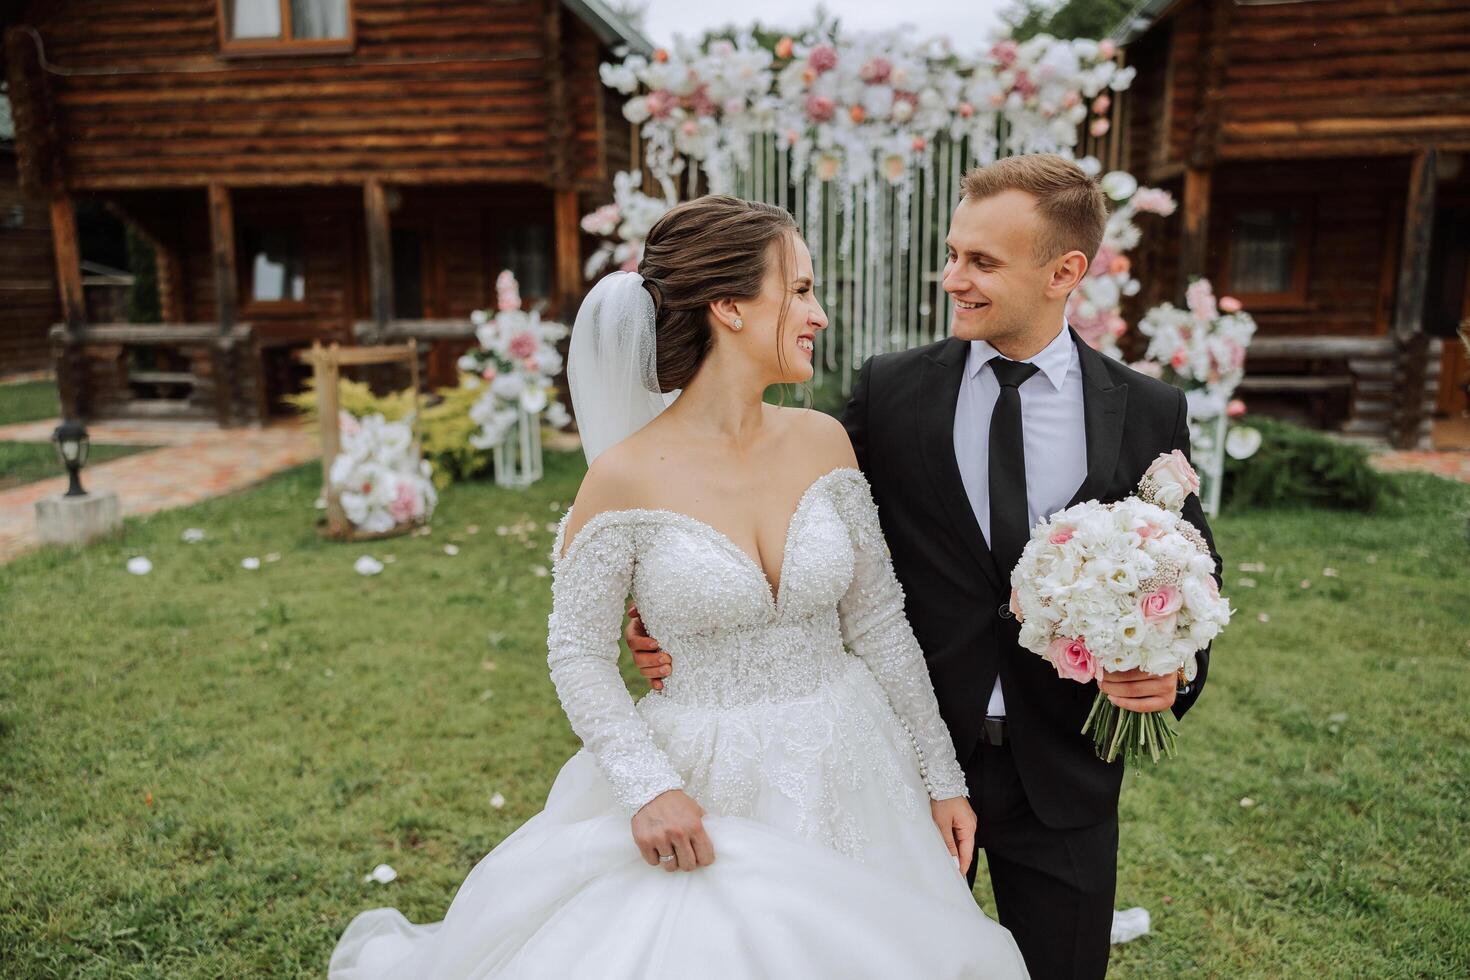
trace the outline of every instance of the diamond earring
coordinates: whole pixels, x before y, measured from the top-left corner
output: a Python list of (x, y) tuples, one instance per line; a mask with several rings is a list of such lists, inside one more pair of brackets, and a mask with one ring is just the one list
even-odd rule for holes
[(733, 329), (737, 331), (743, 329), (743, 319), (739, 317), (736, 317), (732, 324)]

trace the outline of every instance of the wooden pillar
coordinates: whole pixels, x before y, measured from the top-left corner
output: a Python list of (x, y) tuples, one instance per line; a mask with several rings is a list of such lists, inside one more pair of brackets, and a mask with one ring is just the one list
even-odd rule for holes
[(394, 314), (390, 221), (387, 192), (381, 181), (370, 177), (364, 185), (364, 209), (366, 218), (371, 300), (371, 311), (376, 333), (382, 336)]
[(53, 246), (63, 320), (69, 331), (86, 323), (85, 305), (80, 264), (80, 257), (74, 207), (71, 198), (63, 192), (53, 196), (50, 203), (50, 211)]
[(1405, 449), (1417, 448), (1426, 416), (1426, 379), (1429, 339), (1422, 331), (1436, 198), (1436, 151), (1432, 147), (1418, 151), (1413, 158), (1407, 191), (1402, 242), (1399, 259), (1394, 319), (1394, 335), (1400, 349), (1400, 383), (1393, 438), (1394, 446)]
[(184, 278), (178, 250), (175, 246), (161, 242), (154, 242), (154, 252), (161, 320), (165, 323), (187, 323), (183, 290)]
[(88, 408), (85, 390), (85, 360), (80, 354), (77, 332), (86, 322), (85, 302), (81, 276), (79, 247), (73, 202), (63, 190), (52, 196), (50, 203), (50, 220), (59, 296), (63, 322), (51, 331), (52, 349), (62, 413), (65, 418), (81, 419), (86, 417)]
[(569, 324), (583, 290), (580, 215), (578, 193), (574, 190), (557, 190), (554, 196), (555, 273), (560, 316)]
[(238, 307), (236, 265), (235, 232), (232, 204), (229, 189), (219, 184), (211, 183), (208, 188), (208, 196), (214, 276), (216, 320), (221, 333), (227, 333), (236, 322)]
[(1181, 243), (1179, 265), (1181, 293), (1193, 277), (1207, 275), (1207, 264), (1211, 186), (1211, 170), (1190, 167), (1186, 169), (1184, 176)]
[(1429, 265), (1431, 237), (1434, 221), (1436, 189), (1436, 150), (1429, 148), (1415, 154), (1411, 166), (1398, 271), (1394, 323), (1394, 333), (1401, 342), (1421, 332)]

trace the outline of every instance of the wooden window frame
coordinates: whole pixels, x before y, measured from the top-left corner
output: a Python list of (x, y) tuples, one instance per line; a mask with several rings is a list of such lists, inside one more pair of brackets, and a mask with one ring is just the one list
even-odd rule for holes
[(304, 283), (303, 299), (260, 300), (254, 298), (254, 257), (245, 247), (247, 232), (251, 230), (284, 230), (296, 234), (302, 265), (302, 274), (305, 279), (306, 252), (302, 225), (270, 220), (263, 221), (248, 219), (240, 224), (236, 253), (241, 258), (238, 281), (238, 294), (241, 298), (241, 315), (290, 315), (310, 313), (312, 306), (308, 298), (309, 280)]
[(342, 0), (346, 5), (347, 36), (343, 38), (299, 39), (291, 37), (290, 0), (278, 0), (283, 36), (278, 38), (236, 39), (231, 37), (228, 30), (229, 0), (216, 0), (219, 47), (219, 55), (226, 58), (316, 55), (321, 54), (351, 54), (355, 49), (355, 19), (354, 0)]
[[(1312, 202), (1291, 197), (1271, 196), (1230, 198), (1221, 209), (1223, 221), (1222, 266), (1216, 292), (1220, 295), (1229, 295), (1239, 300), (1248, 309), (1303, 309), (1309, 306), (1307, 292), (1313, 219)], [(1252, 293), (1236, 290), (1232, 280), (1232, 266), (1234, 242), (1234, 220), (1239, 211), (1261, 209), (1290, 210), (1295, 216), (1294, 264), (1290, 287), (1285, 291)]]

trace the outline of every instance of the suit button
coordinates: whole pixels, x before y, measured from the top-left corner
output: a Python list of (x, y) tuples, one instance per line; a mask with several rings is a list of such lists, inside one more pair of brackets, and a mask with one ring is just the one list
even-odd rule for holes
[(998, 608), (998, 615), (1004, 619), (1013, 619), (1013, 614), (1010, 609), (1008, 603), (1002, 603)]

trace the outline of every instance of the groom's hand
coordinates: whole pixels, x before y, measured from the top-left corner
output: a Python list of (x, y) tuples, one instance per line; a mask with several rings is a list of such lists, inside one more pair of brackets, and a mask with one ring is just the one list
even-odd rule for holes
[(1172, 706), (1176, 698), (1177, 682), (1175, 673), (1161, 676), (1148, 673), (1140, 669), (1115, 673), (1106, 671), (1098, 684), (1099, 688), (1109, 696), (1109, 700), (1119, 708), (1139, 713), (1151, 713), (1166, 710)]
[(663, 686), (662, 678), (668, 676), (671, 671), (671, 657), (659, 648), (659, 643), (648, 635), (636, 606), (630, 606), (628, 614), (630, 618), (625, 631), (625, 639), (630, 650), (635, 664), (654, 690), (661, 690)]

